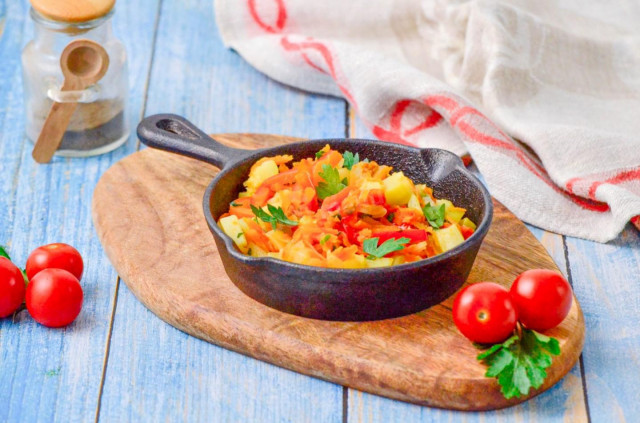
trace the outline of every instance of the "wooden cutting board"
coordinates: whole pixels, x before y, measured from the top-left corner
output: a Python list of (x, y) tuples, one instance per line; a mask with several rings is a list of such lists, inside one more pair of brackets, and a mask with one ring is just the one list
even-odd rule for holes
[[(202, 212), (202, 198), (205, 188), (218, 170), (209, 164), (147, 148), (118, 162), (103, 175), (93, 194), (93, 218), (98, 234), (108, 256), (123, 280), (141, 302), (164, 321), (196, 337), (270, 363), (357, 389), (397, 399), (435, 407), (464, 410), (487, 410), (513, 405), (527, 398), (504, 400), (496, 380), (484, 377), (485, 367), (474, 359), (478, 352), (455, 328), (451, 315), (452, 298), (425, 311), (400, 318), (371, 322), (332, 322), (309, 319), (283, 313), (263, 305), (243, 294), (227, 277)], [(529, 268), (557, 268), (544, 248), (517, 218), (496, 201), (493, 221), (467, 282), (490, 280), (508, 287), (517, 274)], [(577, 362), (584, 342), (584, 319), (578, 303), (574, 301), (571, 311), (563, 323), (548, 333), (560, 340), (562, 355), (554, 358), (544, 386), (529, 395), (534, 396), (558, 382)], [(235, 147), (256, 148), (291, 142), (294, 138), (254, 134), (220, 134), (215, 139)]]

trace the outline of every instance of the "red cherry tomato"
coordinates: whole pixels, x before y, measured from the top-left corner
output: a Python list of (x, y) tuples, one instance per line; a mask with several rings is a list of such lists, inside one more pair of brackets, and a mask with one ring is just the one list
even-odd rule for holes
[(572, 288), (566, 279), (558, 272), (545, 269), (533, 269), (524, 272), (517, 277), (511, 286), (510, 293), (518, 313), (520, 322), (527, 328), (540, 331), (550, 329), (559, 325), (568, 314), (572, 304)]
[(55, 243), (42, 246), (35, 249), (29, 256), (26, 263), (26, 271), (29, 281), (39, 272), (45, 269), (50, 268), (64, 269), (73, 274), (79, 280), (81, 279), (83, 270), (83, 261), (79, 252), (72, 246), (62, 243)]
[(454, 323), (463, 335), (472, 341), (484, 344), (490, 344), (502, 342), (512, 334), (516, 326), (517, 318), (517, 313), (508, 291), (503, 287), (493, 282), (482, 282), (470, 285), (462, 290), (454, 300), (453, 311)]
[(16, 311), (20, 306), (24, 300), (25, 296), (25, 285), (23, 276), (19, 268), (14, 265), (11, 261), (3, 257), (0, 257), (0, 318), (7, 317)]
[(65, 326), (73, 322), (80, 312), (83, 300), (83, 291), (77, 278), (66, 270), (50, 268), (41, 271), (32, 278), (27, 286), (26, 297), (26, 305), (29, 312), (36, 321), (48, 327), (60, 327)]

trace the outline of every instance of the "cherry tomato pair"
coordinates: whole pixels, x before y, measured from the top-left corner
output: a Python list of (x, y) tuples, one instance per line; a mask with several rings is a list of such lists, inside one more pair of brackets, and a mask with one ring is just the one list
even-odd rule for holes
[(6, 258), (0, 258), (0, 318), (8, 316), (15, 312), (25, 300), (30, 315), (38, 322), (49, 327), (61, 327), (70, 324), (78, 315), (81, 309), (83, 300), (83, 292), (79, 282), (83, 271), (83, 262), (80, 254), (76, 249), (66, 244), (56, 243), (37, 248), (29, 256), (26, 265), (26, 274), (29, 280), (26, 290), (22, 271)]
[(462, 334), (474, 342), (490, 344), (502, 342), (512, 334), (518, 321), (527, 328), (540, 331), (550, 329), (560, 324), (568, 314), (572, 303), (572, 289), (568, 282), (559, 272), (543, 269), (532, 269), (524, 272), (517, 277), (509, 290), (495, 283), (485, 282), (473, 284), (463, 289), (456, 297), (453, 307), (454, 322)]

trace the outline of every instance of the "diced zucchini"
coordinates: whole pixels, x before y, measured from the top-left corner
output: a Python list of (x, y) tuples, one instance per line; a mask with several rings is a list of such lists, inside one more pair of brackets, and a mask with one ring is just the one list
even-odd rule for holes
[[(277, 208), (281, 208), (285, 211), (287, 211), (291, 203), (291, 190), (286, 190), (276, 192), (272, 198), (267, 201), (267, 203)], [(268, 208), (265, 211), (269, 213)]]
[(421, 208), (420, 203), (416, 195), (412, 194), (408, 202), (407, 207), (411, 209), (415, 209), (421, 213), (423, 213)]
[(384, 188), (383, 187), (382, 183), (375, 181), (364, 181), (361, 185), (360, 187), (361, 191), (369, 191), (374, 189), (378, 189), (382, 190)]
[(343, 167), (339, 167), (338, 170), (340, 180), (347, 179), (347, 181), (349, 181), (350, 173), (349, 169)]
[(430, 196), (427, 195), (422, 197), (425, 205), (436, 206), (436, 204)]
[(401, 172), (397, 172), (384, 179), (383, 183), (385, 191), (385, 197), (388, 204), (393, 205), (402, 205), (407, 204), (413, 192), (413, 183)]
[(384, 258), (380, 258), (372, 260), (366, 259), (365, 261), (367, 269), (368, 268), (374, 268), (389, 267), (393, 265), (394, 263), (394, 258), (386, 257), (382, 257)]
[(454, 207), (452, 202), (450, 200), (444, 199), (436, 199), (436, 205), (439, 206), (443, 204), (445, 204), (445, 211), (453, 207)]
[(436, 241), (442, 252), (444, 252), (452, 249), (458, 245), (464, 242), (464, 238), (459, 229), (454, 225), (448, 226), (450, 227), (439, 229), (434, 231), (434, 236)]
[(476, 225), (474, 222), (469, 219), (469, 218), (466, 217), (462, 219), (460, 223), (461, 225), (472, 229), (475, 230), (477, 226)]
[(268, 253), (254, 243), (248, 243), (248, 250), (249, 254), (253, 257), (263, 257), (267, 256)]
[(219, 224), (225, 234), (227, 234), (234, 242), (242, 252), (246, 253), (248, 248), (247, 241), (240, 223), (239, 219), (235, 215), (231, 215), (220, 219)]
[(291, 242), (291, 236), (280, 230), (276, 229), (277, 230), (271, 230), (265, 233), (271, 242), (277, 249), (282, 250), (287, 245), (290, 240)]
[(308, 264), (311, 258), (309, 250), (305, 245), (303, 241), (298, 241), (295, 243), (287, 247), (286, 254), (283, 254), (283, 259), (289, 261), (296, 263), (303, 264)]
[(467, 210), (459, 207), (455, 207), (451, 201), (444, 199), (436, 199), (436, 205), (439, 206), (442, 204), (445, 204), (445, 219), (453, 223), (457, 223), (461, 220)]
[(330, 252), (327, 252), (327, 263), (328, 267), (335, 268), (365, 268), (366, 266), (365, 262), (367, 261), (363, 255), (356, 254), (355, 253), (353, 257), (346, 260), (342, 260)]
[(252, 193), (267, 179), (278, 174), (279, 170), (277, 164), (272, 160), (266, 160), (259, 165), (251, 171), (249, 177), (244, 184), (248, 192)]

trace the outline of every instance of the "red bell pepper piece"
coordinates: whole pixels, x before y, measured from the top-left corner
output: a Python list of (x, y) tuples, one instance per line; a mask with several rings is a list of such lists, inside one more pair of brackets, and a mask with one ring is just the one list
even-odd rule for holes
[(379, 238), (378, 244), (379, 245), (388, 240), (391, 239), (409, 238), (411, 244), (416, 243), (427, 240), (427, 231), (420, 229), (404, 229), (406, 230), (394, 231), (385, 231), (371, 234), (373, 235), (371, 236)]
[(339, 192), (335, 194), (325, 198), (322, 203), (321, 209), (329, 211), (333, 211), (337, 210), (340, 206), (342, 202), (348, 195), (351, 190), (351, 187), (346, 187)]
[(271, 188), (275, 190), (283, 189), (284, 186), (293, 184), (296, 180), (296, 176), (298, 173), (298, 169), (291, 169), (268, 178), (261, 184), (260, 188), (265, 187)]
[(369, 192), (367, 200), (371, 204), (376, 205), (380, 205), (384, 206), (386, 203), (386, 197), (385, 199), (384, 191), (380, 189), (373, 189)]
[(346, 234), (349, 241), (353, 244), (358, 244), (357, 235), (358, 231), (353, 226), (357, 221), (357, 213), (353, 214), (342, 218), (340, 222), (340, 226), (342, 226), (342, 231)]
[(459, 228), (463, 237), (465, 240), (469, 238), (475, 231), (474, 229), (468, 227), (463, 225), (459, 225)]
[(263, 184), (256, 191), (251, 197), (251, 204), (258, 207), (262, 207), (265, 206), (268, 200), (275, 195), (275, 192), (268, 187)]

